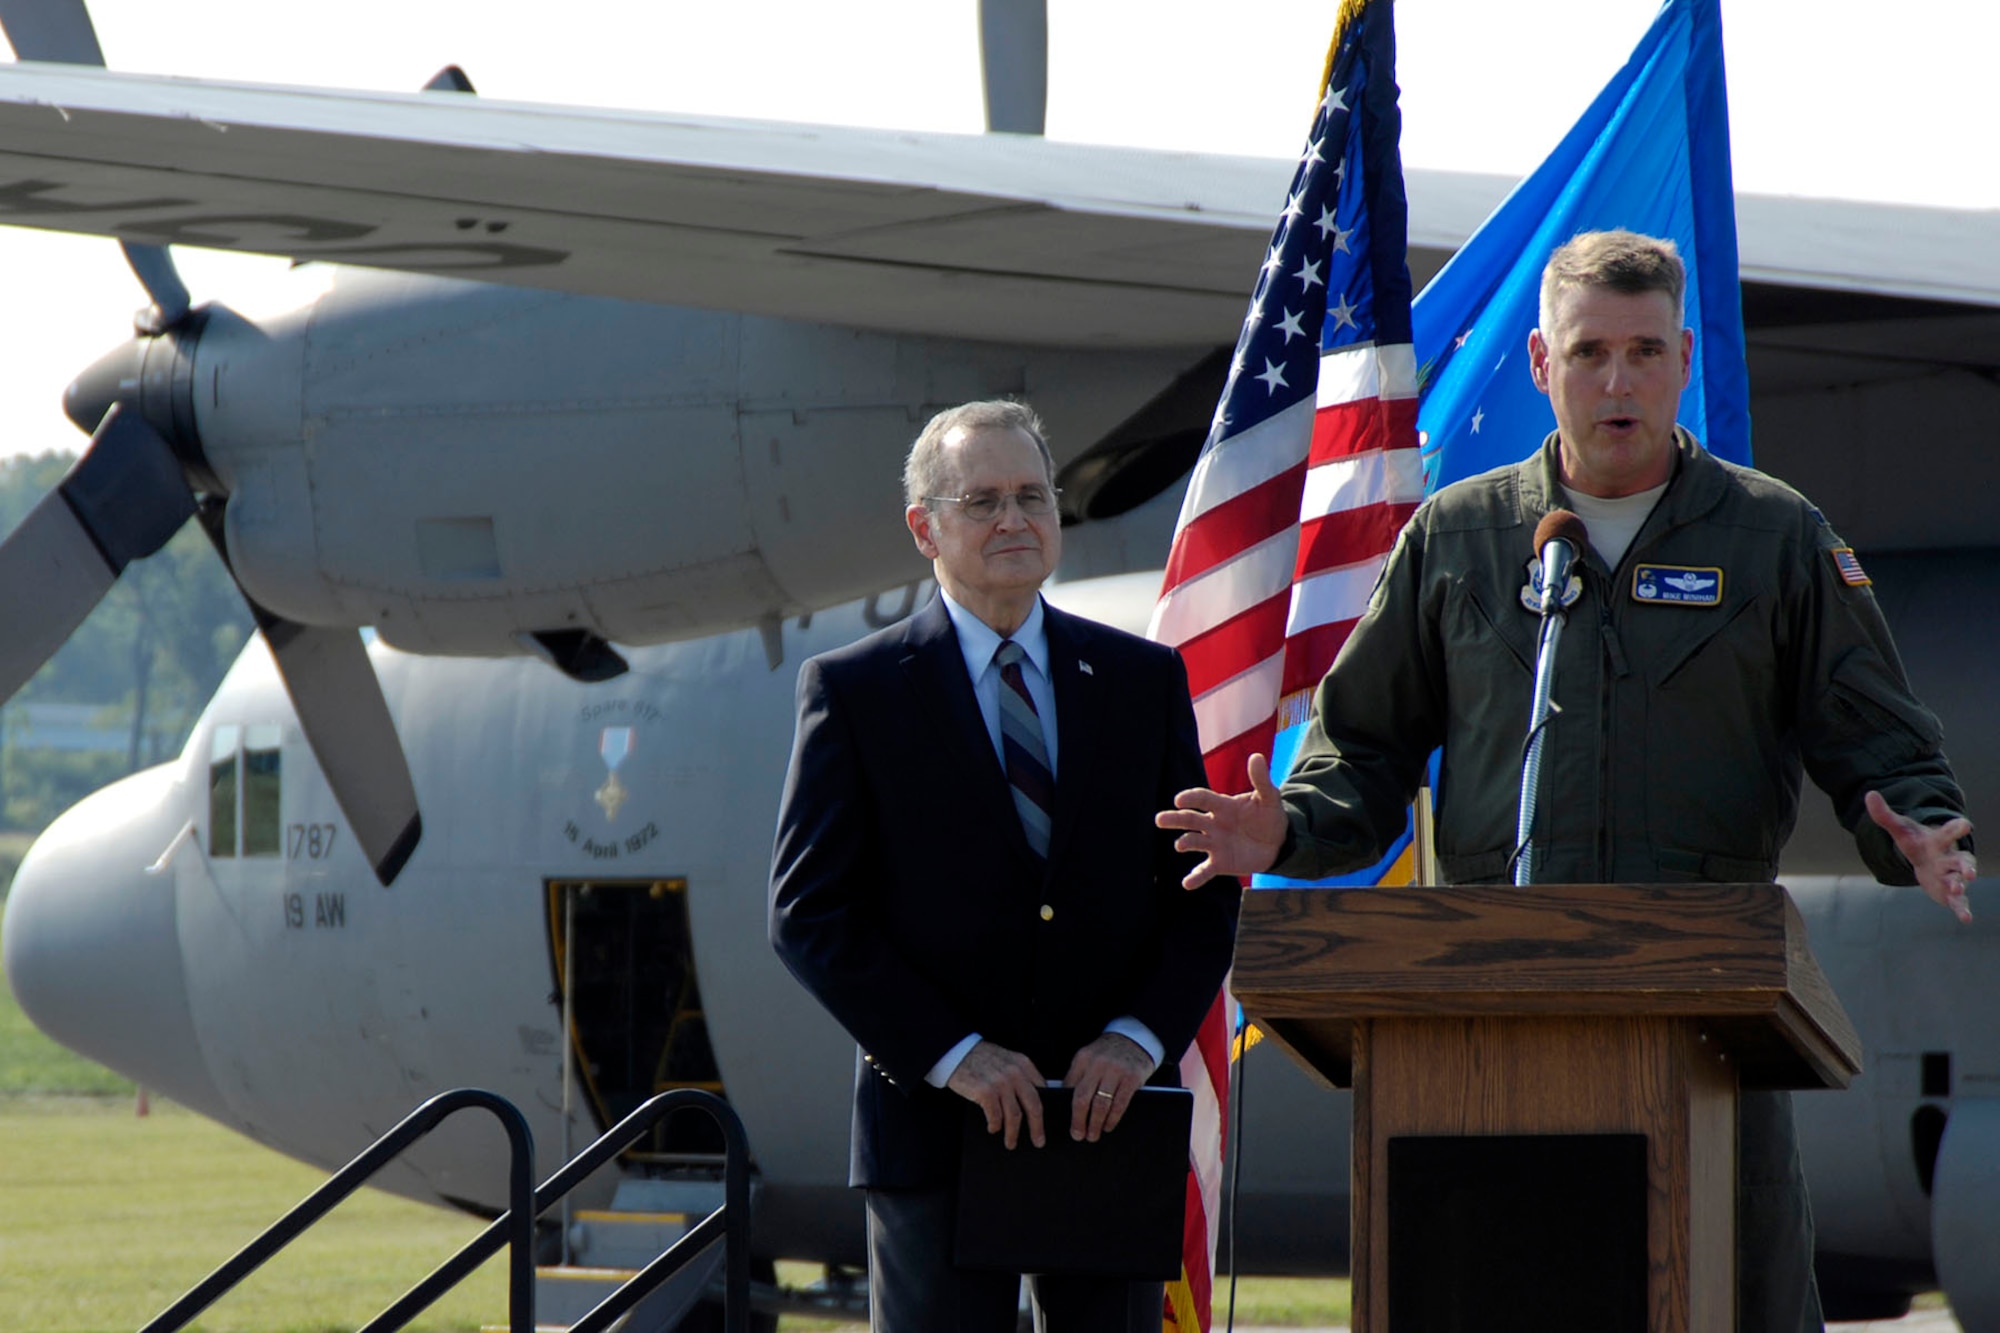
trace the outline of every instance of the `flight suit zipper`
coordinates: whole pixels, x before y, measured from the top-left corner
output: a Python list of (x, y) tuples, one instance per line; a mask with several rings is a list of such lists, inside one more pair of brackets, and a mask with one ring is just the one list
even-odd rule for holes
[[(1675, 492), (1671, 481), (1666, 492), (1661, 496), (1622, 555), (1616, 568), (1606, 575), (1602, 596), (1599, 601), (1600, 634), (1603, 641), (1606, 673), (1601, 698), (1598, 853), (1597, 882), (1608, 882), (1612, 877), (1612, 827), (1613, 733), (1617, 684), (1630, 672), (1618, 630), (1616, 611), (1618, 589), (1623, 586), (1623, 571), (1637, 560), (1642, 551), (1657, 546), (1665, 534), (1677, 525), (1667, 507)], [(1673, 480), (1680, 478), (1677, 467)]]
[(1599, 768), (1597, 812), (1595, 835), (1595, 880), (1608, 883), (1611, 873), (1609, 850), (1610, 846), (1613, 720), (1616, 683), (1625, 673), (1625, 660), (1612, 615), (1611, 593), (1615, 585), (1610, 575), (1600, 579), (1592, 570), (1593, 581), (1598, 582), (1599, 633), (1602, 645), (1600, 666), (1601, 682), (1599, 693)]

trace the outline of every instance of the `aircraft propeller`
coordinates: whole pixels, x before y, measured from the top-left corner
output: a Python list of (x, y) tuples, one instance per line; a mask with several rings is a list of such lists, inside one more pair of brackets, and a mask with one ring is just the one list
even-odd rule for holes
[[(135, 338), (85, 371), (65, 391), (65, 412), (93, 437), (73, 470), (0, 546), (0, 700), (11, 696), (68, 637), (131, 562), (158, 551), (190, 516), (198, 517), (235, 578), (223, 532), (229, 490), (204, 457), (193, 409), (192, 364), (209, 312), (194, 304), (166, 245), (120, 242), (151, 303), (135, 316)], [(349, 824), (383, 884), (391, 883), (421, 836), (421, 822), (408, 766), (363, 642), (355, 629), (294, 623), (261, 604), (237, 581), (275, 657), (309, 743)], [(981, 0), (982, 64), (990, 130), (1040, 135), (1044, 122), (1047, 81), (1047, 0)], [(0, 0), (0, 25), (21, 60), (104, 67), (103, 53), (84, 0)], [(429, 84), (431, 90), (472, 91), (462, 73), (447, 69)]]
[[(207, 310), (194, 306), (166, 245), (126, 243), (122, 249), (152, 302), (135, 316), (135, 338), (85, 371), (65, 392), (65, 414), (93, 437), (74, 467), (0, 546), (0, 699), (11, 697), (88, 615), (130, 561), (158, 552), (191, 515), (198, 517), (235, 579), (222, 528), (228, 494), (202, 456), (187, 378)], [(295, 623), (260, 605), (236, 579), (294, 703), (304, 733), (361, 848), (384, 887), (392, 883), (421, 838), (421, 821), (409, 767), (359, 631)], [(0, 0), (0, 25), (20, 59), (103, 67), (102, 51), (83, 0)]]
[[(102, 68), (106, 63), (84, 0), (0, 0), (0, 22), (18, 59)], [(190, 296), (165, 245), (120, 241), (127, 260), (154, 303), (134, 319), (139, 332), (155, 335), (179, 323), (191, 310)]]
[(1047, 0), (980, 0), (981, 56), (987, 127), (991, 131), (1033, 135), (1044, 134), (1047, 87)]

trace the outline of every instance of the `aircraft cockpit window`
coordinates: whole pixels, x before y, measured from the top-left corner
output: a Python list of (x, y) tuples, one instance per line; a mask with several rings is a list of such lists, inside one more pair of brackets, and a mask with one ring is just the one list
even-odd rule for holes
[(250, 725), (245, 729), (242, 774), (242, 855), (247, 856), (278, 856), (282, 850), (281, 785), (281, 756), (282, 730), (276, 723)]
[(283, 845), (281, 785), (282, 726), (273, 722), (247, 725), (219, 724), (211, 735), (209, 777), (209, 855), (214, 858), (281, 856)]
[(237, 809), (239, 728), (235, 725), (218, 725), (212, 734), (209, 774), (209, 856), (235, 858), (237, 843)]

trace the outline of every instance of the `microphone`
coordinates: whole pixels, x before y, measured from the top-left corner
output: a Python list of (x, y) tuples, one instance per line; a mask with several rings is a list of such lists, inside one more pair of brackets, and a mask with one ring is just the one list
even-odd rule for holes
[(1580, 585), (1572, 592), (1572, 567), (1588, 545), (1587, 528), (1574, 512), (1561, 508), (1548, 513), (1538, 524), (1533, 538), (1540, 566), (1540, 604), (1530, 603), (1525, 588), (1522, 601), (1542, 616), (1527, 739), (1525, 745), (1513, 867), (1515, 885), (1533, 884), (1536, 859), (1532, 838), (1538, 812), (1543, 750), (1550, 718), (1557, 710), (1552, 699), (1557, 649), (1566, 619), (1565, 610), (1581, 593)]
[(1556, 509), (1544, 516), (1538, 524), (1534, 536), (1534, 548), (1540, 559), (1541, 580), (1539, 614), (1546, 617), (1567, 607), (1575, 598), (1568, 590), (1572, 567), (1589, 545), (1588, 532), (1581, 519), (1569, 509)]

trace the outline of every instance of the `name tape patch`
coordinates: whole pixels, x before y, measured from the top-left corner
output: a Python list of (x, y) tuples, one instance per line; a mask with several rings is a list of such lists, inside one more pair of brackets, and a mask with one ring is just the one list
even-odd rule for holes
[(1642, 603), (1693, 606), (1716, 606), (1721, 602), (1725, 571), (1718, 567), (1688, 567), (1664, 565), (1640, 565), (1635, 568), (1631, 593), (1634, 600)]
[(1872, 585), (1872, 581), (1866, 573), (1851, 548), (1843, 546), (1829, 549), (1829, 553), (1842, 580), (1849, 585), (1859, 587)]

